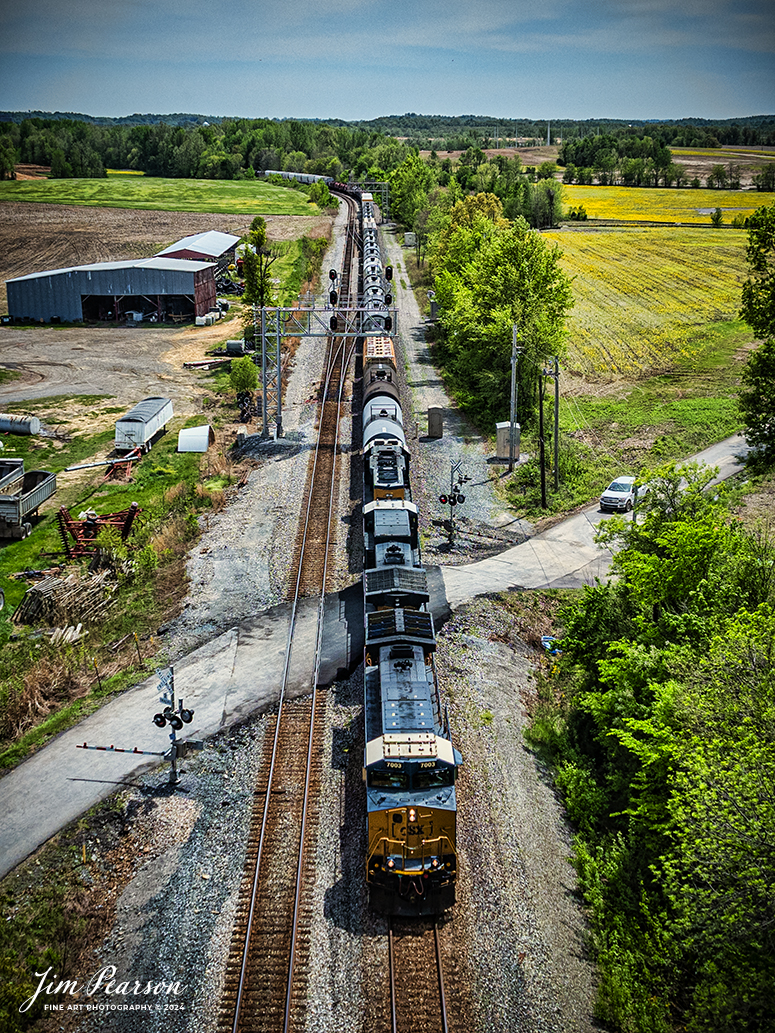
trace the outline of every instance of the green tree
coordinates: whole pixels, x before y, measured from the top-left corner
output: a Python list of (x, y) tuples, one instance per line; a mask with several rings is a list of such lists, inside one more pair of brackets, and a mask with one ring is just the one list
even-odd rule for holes
[(248, 356), (232, 360), (230, 371), (230, 381), (232, 389), (238, 393), (255, 391), (258, 385), (258, 373), (253, 359)]
[(269, 247), (265, 220), (260, 216), (256, 216), (252, 221), (242, 255), (245, 286), (242, 299), (249, 304), (254, 304), (260, 307), (271, 306), (274, 300), (271, 279), (269, 275), (270, 267), (280, 257), (281, 251), (279, 246)]
[(766, 464), (775, 462), (775, 340), (771, 339), (763, 342), (748, 358), (741, 377), (743, 388), (739, 394), (738, 403), (744, 420), (746, 441), (756, 449), (758, 458)]
[(775, 337), (775, 204), (758, 208), (749, 218), (748, 231), (747, 258), (753, 274), (743, 286), (741, 315), (760, 339)]
[(741, 316), (764, 342), (749, 357), (742, 375), (743, 388), (739, 397), (739, 403), (744, 420), (746, 439), (756, 450), (759, 458), (767, 464), (775, 460), (775, 204), (757, 209), (749, 218), (747, 256), (753, 274), (743, 286)]
[(428, 194), (434, 184), (433, 171), (417, 154), (411, 154), (389, 175), (391, 208), (393, 216), (406, 227), (412, 227), (416, 212), (427, 205)]
[(559, 248), (550, 245), (521, 218), (510, 225), (502, 218), (500, 202), (491, 195), (476, 195), (453, 207), (449, 224), (434, 241), (433, 268), (445, 335), (440, 354), (445, 370), (453, 382), (461, 404), (486, 424), (502, 419), (508, 411), (510, 384), (510, 362), (513, 325), (517, 325), (521, 343), (526, 353), (520, 364), (520, 416), (529, 423), (537, 401), (537, 370), (546, 357), (562, 351), (565, 315), (573, 303), (569, 281), (559, 266)]

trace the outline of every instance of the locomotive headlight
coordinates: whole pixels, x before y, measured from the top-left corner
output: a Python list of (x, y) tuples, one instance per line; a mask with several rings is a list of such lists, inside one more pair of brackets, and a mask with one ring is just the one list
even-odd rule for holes
[(415, 823), (416, 819), (416, 811), (414, 808), (410, 808), (408, 814), (408, 819), (410, 823)]
[(387, 863), (387, 867), (389, 868), (393, 868), (394, 866), (394, 859), (390, 858)]

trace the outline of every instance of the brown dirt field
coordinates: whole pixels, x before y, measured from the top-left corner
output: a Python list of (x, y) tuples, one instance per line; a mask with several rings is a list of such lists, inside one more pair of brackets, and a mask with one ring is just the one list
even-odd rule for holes
[[(0, 205), (0, 314), (8, 313), (5, 280), (31, 273), (104, 261), (116, 261), (150, 257), (171, 243), (185, 236), (213, 229), (243, 235), (248, 229), (244, 215), (150, 211), (142, 210), (7, 202)], [(271, 240), (289, 240), (304, 235), (320, 236), (330, 224), (330, 217), (270, 216), (266, 217), (268, 235)]]

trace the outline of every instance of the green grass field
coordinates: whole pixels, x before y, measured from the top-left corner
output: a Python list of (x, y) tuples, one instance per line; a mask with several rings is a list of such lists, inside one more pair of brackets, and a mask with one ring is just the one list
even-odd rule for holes
[(317, 215), (321, 209), (309, 202), (305, 192), (280, 187), (257, 180), (245, 181), (173, 179), (117, 174), (104, 179), (57, 179), (14, 181), (0, 181), (0, 202), (27, 202), (166, 211), (200, 212), (234, 214)]
[(635, 378), (672, 368), (675, 364), (692, 368), (706, 351), (705, 327), (738, 318), (741, 284), (748, 276), (745, 231), (660, 227), (595, 228), (584, 223), (582, 229), (546, 232), (545, 236), (558, 243), (563, 253), (560, 265), (573, 280), (575, 303), (568, 320), (568, 367), (582, 374), (626, 376)]
[(775, 203), (775, 194), (766, 192), (698, 189), (629, 188), (618, 186), (596, 186), (564, 185), (564, 197), (569, 208), (583, 205), (590, 219), (710, 225), (710, 213), (718, 207), (722, 209), (724, 222), (728, 225), (737, 214), (751, 215), (757, 208)]

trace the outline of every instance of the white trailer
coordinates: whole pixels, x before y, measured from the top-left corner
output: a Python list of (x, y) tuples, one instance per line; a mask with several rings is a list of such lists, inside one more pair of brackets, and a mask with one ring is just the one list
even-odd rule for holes
[(115, 446), (116, 451), (130, 451), (139, 447), (144, 453), (150, 449), (152, 440), (165, 429), (167, 424), (173, 415), (173, 404), (171, 398), (151, 397), (140, 402), (124, 416), (116, 421)]

